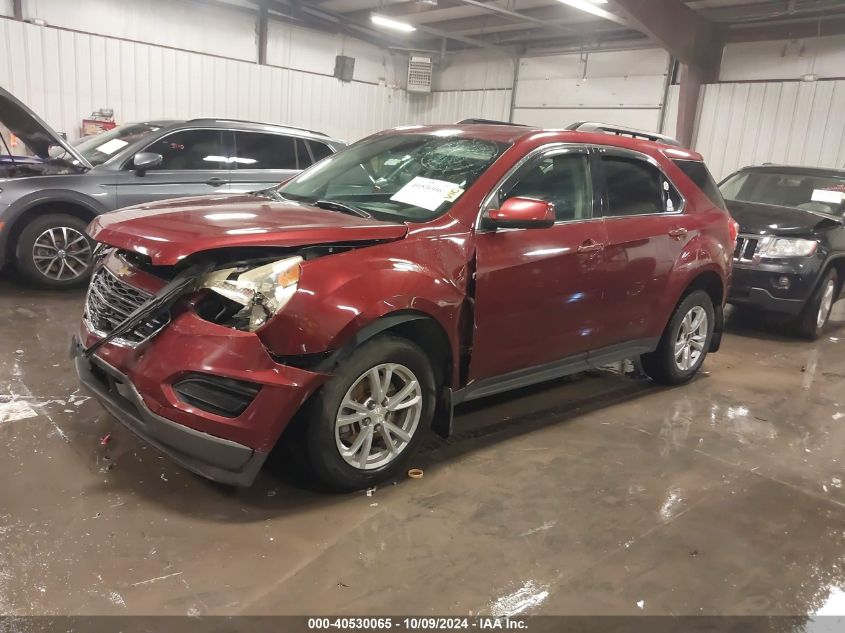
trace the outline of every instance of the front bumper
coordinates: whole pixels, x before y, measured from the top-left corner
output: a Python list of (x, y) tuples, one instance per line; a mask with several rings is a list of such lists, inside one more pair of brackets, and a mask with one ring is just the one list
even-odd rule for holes
[[(81, 383), (111, 413), (132, 431), (167, 454), (189, 470), (216, 481), (243, 486), (251, 484), (278, 439), (303, 404), (329, 376), (275, 362), (256, 334), (235, 330), (206, 321), (195, 312), (190, 301), (182, 300), (172, 307), (170, 323), (150, 339), (133, 347), (116, 340), (102, 346), (88, 359), (82, 352), (103, 336), (83, 321), (71, 351)], [(225, 415), (180, 395), (174, 387), (186, 378), (197, 375), (251, 383), (258, 388), (242, 412)], [(133, 285), (155, 293), (163, 283), (135, 269), (129, 277)]]
[(84, 358), (79, 340), (73, 337), (71, 353), (81, 385), (96, 398), (105, 409), (139, 437), (159, 449), (176, 462), (191, 471), (218, 482), (232, 485), (247, 486), (253, 482), (268, 454), (237, 443), (194, 430), (155, 414), (145, 405), (141, 396), (126, 375), (95, 356), (90, 359)]
[[(802, 259), (773, 263), (759, 263), (754, 265), (734, 264), (732, 279), (728, 302), (735, 305), (754, 306), (765, 310), (792, 316), (798, 315), (815, 288), (820, 268), (815, 259)], [(782, 278), (788, 278), (789, 288), (780, 288), (775, 282)]]

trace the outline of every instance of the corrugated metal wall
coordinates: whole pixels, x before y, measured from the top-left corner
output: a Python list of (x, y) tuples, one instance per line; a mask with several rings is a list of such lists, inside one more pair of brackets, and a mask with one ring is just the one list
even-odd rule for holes
[(82, 118), (102, 107), (114, 108), (116, 119), (121, 122), (162, 117), (190, 118), (209, 116), (256, 120), (312, 128), (352, 141), (386, 127), (408, 124), (450, 122), (469, 117), (508, 118), (511, 91), (502, 89), (438, 92), (428, 95), (411, 95), (400, 89), (359, 82), (343, 83), (332, 77), (110, 38), (24, 23), (0, 18), (0, 83), (26, 103), (56, 129), (77, 138)]
[(722, 178), (742, 166), (769, 162), (795, 165), (845, 167), (845, 81), (818, 81), (814, 82), (777, 82), (712, 84), (705, 86), (701, 101), (694, 147), (703, 155), (715, 177)]
[(562, 127), (579, 120), (598, 121), (655, 131), (660, 127), (660, 117), (669, 63), (668, 52), (657, 49), (595, 52), (582, 56), (576, 53), (538, 57), (527, 57), (520, 60), (514, 115), (514, 121), (547, 127)]

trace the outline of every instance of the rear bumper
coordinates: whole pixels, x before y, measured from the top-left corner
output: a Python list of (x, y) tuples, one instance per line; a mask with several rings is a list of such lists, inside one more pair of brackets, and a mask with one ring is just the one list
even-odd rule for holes
[(207, 434), (176, 423), (152, 412), (145, 404), (142, 398), (127, 376), (95, 356), (90, 359), (84, 357), (78, 340), (75, 336), (72, 342), (71, 354), (81, 385), (95, 397), (104, 408), (140, 438), (156, 447), (182, 466), (200, 475), (221, 483), (248, 487), (253, 482), (266, 458), (267, 454), (235, 442)]

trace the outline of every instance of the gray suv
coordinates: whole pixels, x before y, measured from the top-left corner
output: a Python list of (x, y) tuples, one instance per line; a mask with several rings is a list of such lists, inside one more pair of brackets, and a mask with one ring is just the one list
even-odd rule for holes
[(94, 216), (123, 207), (170, 198), (255, 191), (269, 188), (344, 147), (345, 143), (320, 133), (294, 128), (232, 120), (151, 121), (127, 124), (71, 145), (15, 97), (0, 87), (0, 265), (13, 262), (18, 272), (39, 286), (53, 288), (71, 287), (83, 284), (90, 274), (94, 246), (84, 231)]

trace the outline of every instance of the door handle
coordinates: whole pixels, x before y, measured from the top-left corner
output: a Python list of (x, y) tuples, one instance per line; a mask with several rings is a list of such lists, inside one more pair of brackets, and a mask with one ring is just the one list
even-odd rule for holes
[(668, 231), (668, 235), (674, 239), (681, 239), (687, 236), (688, 230), (684, 228), (677, 227), (672, 229)]
[(577, 248), (577, 254), (587, 254), (601, 251), (604, 247), (603, 243), (598, 243), (592, 240), (588, 240), (583, 243)]
[(207, 180), (206, 183), (207, 184), (213, 187), (217, 187), (221, 186), (225, 184), (225, 180), (221, 178), (216, 177), (212, 177)]

